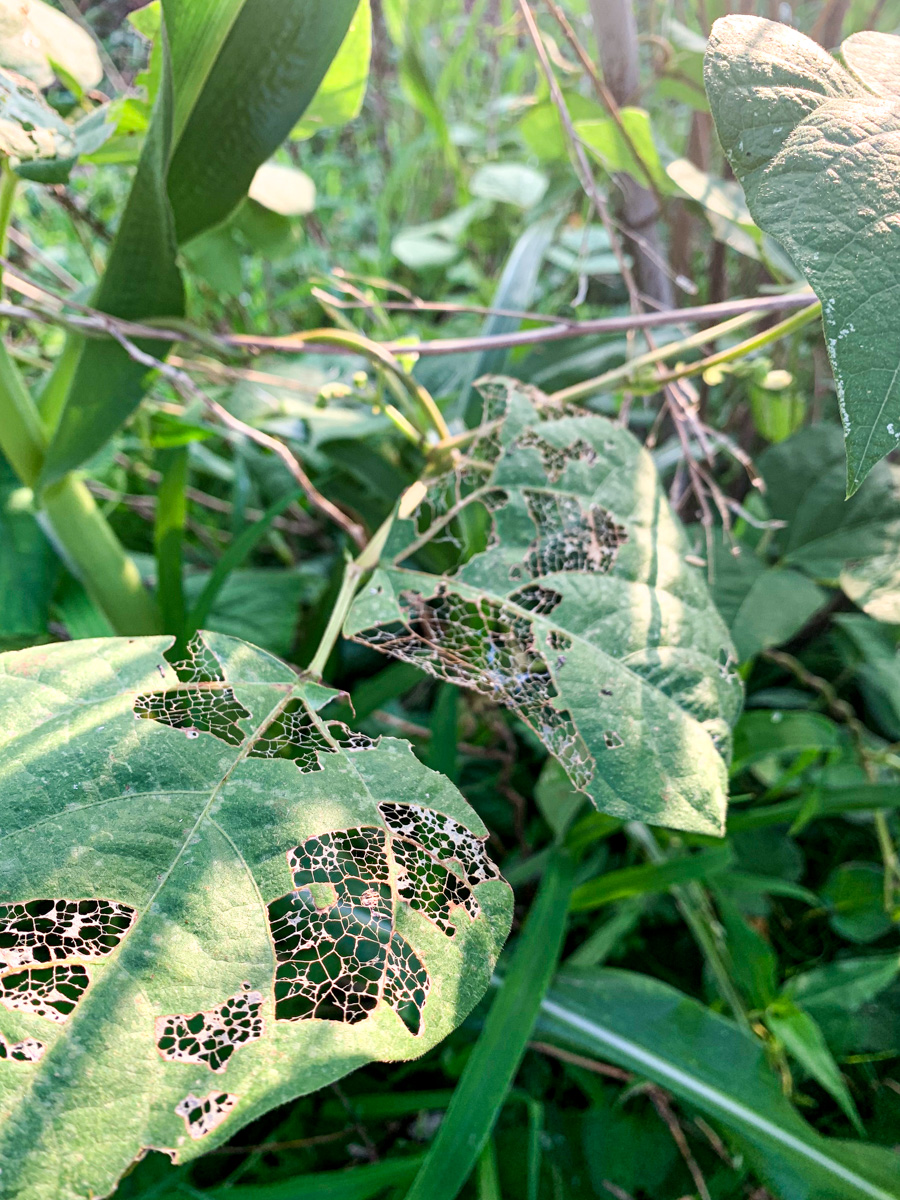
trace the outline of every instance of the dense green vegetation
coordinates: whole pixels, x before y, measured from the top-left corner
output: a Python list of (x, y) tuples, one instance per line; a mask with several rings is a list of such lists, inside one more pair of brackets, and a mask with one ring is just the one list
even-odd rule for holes
[(896, 165), (900, 6), (893, 0), (731, 6), (716, 0), (165, 0), (134, 10), (123, 0), (0, 0), (0, 320), (0, 1198), (168, 1197), (544, 1200), (898, 1200), (900, 1196), (900, 481), (897, 444)]

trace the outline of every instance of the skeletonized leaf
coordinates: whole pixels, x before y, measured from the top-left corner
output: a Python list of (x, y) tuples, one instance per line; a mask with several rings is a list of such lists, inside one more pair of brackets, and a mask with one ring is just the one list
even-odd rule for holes
[(721, 832), (727, 797), (726, 762), (741, 695), (731, 643), (698, 571), (685, 562), (689, 544), (662, 492), (651, 457), (628, 432), (601, 417), (557, 408), (534, 389), (503, 378), (483, 381), (487, 428), (447, 474), (435, 480), (412, 519), (396, 523), (379, 569), (359, 595), (344, 627), (347, 635), (495, 699), (528, 724), (596, 806), (615, 815), (704, 832)]
[(0, 155), (8, 156), (14, 169), (24, 166), (56, 167), (61, 164), (67, 171), (77, 152), (72, 129), (27, 80), (0, 69)]
[(849, 71), (813, 41), (784, 24), (749, 16), (728, 16), (714, 24), (706, 59), (705, 80), (719, 136), (744, 191), (755, 222), (781, 242), (821, 299), (826, 336), (846, 437), (848, 495), (855, 491), (877, 461), (900, 444), (900, 373), (897, 346), (900, 333), (900, 304), (896, 303), (900, 237), (896, 217), (900, 202), (897, 165), (900, 154), (900, 114), (894, 65), (898, 57), (898, 39), (881, 34), (856, 35), (841, 47)]
[(131, 1161), (147, 1147), (164, 1148), (182, 1162), (221, 1142), (274, 1105), (324, 1085), (367, 1061), (416, 1057), (449, 1033), (486, 989), (510, 916), (510, 892), (484, 850), (485, 829), (450, 782), (419, 764), (406, 742), (360, 740), (318, 714), (333, 694), (247, 642), (206, 633), (181, 663), (165, 657), (166, 638), (92, 640), (37, 648), (0, 657), (0, 779), (0, 1196), (29, 1200), (107, 1195)]

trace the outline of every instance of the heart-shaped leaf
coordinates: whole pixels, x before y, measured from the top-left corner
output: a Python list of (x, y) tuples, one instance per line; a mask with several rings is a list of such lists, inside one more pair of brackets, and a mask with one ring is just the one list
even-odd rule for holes
[(785, 247), (822, 302), (826, 336), (846, 438), (849, 495), (856, 490), (876, 462), (900, 444), (900, 304), (897, 281), (900, 257), (898, 158), (900, 154), (900, 96), (895, 69), (900, 53), (900, 39), (872, 32), (849, 37), (840, 49), (848, 70), (813, 41), (788, 26), (751, 16), (730, 16), (715, 22), (707, 51), (705, 74), (710, 103), (723, 147), (744, 190), (753, 220)]
[(732, 644), (697, 569), (687, 565), (688, 540), (664, 497), (651, 457), (628, 431), (598, 416), (564, 410), (533, 389), (508, 379), (481, 381), (487, 403), (485, 431), (447, 473), (434, 481), (412, 519), (396, 522), (380, 568), (354, 602), (345, 634), (499, 701), (527, 723), (564, 766), (573, 784), (600, 808), (615, 815), (690, 830), (721, 832), (726, 806), (730, 728), (742, 703)]
[(224, 1140), (274, 1105), (322, 1086), (369, 1060), (415, 1058), (458, 1024), (484, 991), (509, 925), (511, 893), (483, 848), (486, 830), (450, 782), (419, 764), (407, 744), (390, 739), (375, 744), (318, 715), (333, 693), (245, 642), (206, 633), (183, 662), (167, 662), (164, 638), (93, 640), (37, 648), (0, 657), (3, 744), (0, 756), (0, 1197), (58, 1199), (107, 1195), (130, 1162), (147, 1147), (163, 1148), (181, 1162)]

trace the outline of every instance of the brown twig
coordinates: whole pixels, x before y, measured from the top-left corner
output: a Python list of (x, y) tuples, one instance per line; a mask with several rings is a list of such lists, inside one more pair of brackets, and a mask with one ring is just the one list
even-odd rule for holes
[(568, 1051), (554, 1045), (540, 1041), (530, 1041), (529, 1048), (572, 1065), (577, 1066), (585, 1070), (625, 1083), (631, 1083), (634, 1077), (631, 1073), (621, 1068)]

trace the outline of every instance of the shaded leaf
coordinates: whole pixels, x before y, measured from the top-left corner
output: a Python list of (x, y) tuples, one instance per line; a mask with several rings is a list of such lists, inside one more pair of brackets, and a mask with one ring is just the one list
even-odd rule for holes
[(526, 386), (500, 379), (483, 383), (492, 427), (447, 474), (435, 481), (411, 520), (396, 522), (380, 568), (357, 597), (346, 624), (346, 635), (498, 700), (528, 724), (566, 769), (574, 785), (610, 814), (707, 832), (719, 832), (724, 818), (730, 728), (742, 700), (730, 643), (699, 573), (684, 562), (688, 542), (662, 493), (652, 460), (628, 432), (599, 416), (566, 413)]
[(718, 609), (728, 625), (740, 661), (745, 661), (767, 648), (779, 645), (791, 639), (827, 601), (827, 594), (807, 577), (794, 570), (768, 566), (747, 547), (737, 547), (738, 553), (734, 553), (717, 540), (715, 544), (715, 573), (711, 590)]
[(733, 1023), (667, 985), (649, 977), (607, 968), (587, 970), (563, 969), (543, 1003), (538, 1029), (542, 1037), (632, 1071), (659, 1084), (728, 1131), (749, 1154), (755, 1171), (777, 1195), (796, 1200), (898, 1200), (897, 1156), (886, 1148), (825, 1138), (812, 1129), (788, 1102), (758, 1040), (740, 1031)]
[(482, 199), (507, 203), (524, 210), (532, 207), (542, 199), (549, 185), (549, 180), (544, 173), (523, 163), (498, 162), (485, 164), (476, 170), (469, 183), (469, 189), (472, 195)]
[(143, 1147), (167, 1147), (178, 1162), (198, 1155), (277, 1104), (326, 1084), (368, 1060), (416, 1057), (452, 1030), (482, 994), (509, 923), (511, 893), (484, 852), (484, 828), (452, 785), (417, 762), (406, 742), (363, 740), (317, 714), (333, 693), (244, 642), (209, 633), (192, 645), (184, 662), (165, 659), (166, 638), (95, 640), (18, 652), (0, 658), (3, 711), (0, 908), (0, 1030), (8, 1044), (37, 1039), (43, 1051), (31, 1061), (4, 1063), (0, 1076), (1, 1196), (54, 1198), (106, 1194)]
[(824, 1035), (813, 1017), (789, 1000), (781, 999), (767, 1007), (764, 1017), (767, 1026), (788, 1052), (834, 1099), (860, 1135), (865, 1135), (862, 1123), (845, 1081), (827, 1045)]
[(875, 863), (851, 863), (843, 863), (831, 873), (822, 891), (822, 895), (830, 910), (830, 922), (834, 930), (848, 940), (863, 944), (877, 940), (896, 926), (884, 907), (883, 869)]
[(875, 955), (863, 958), (844, 958), (793, 976), (784, 987), (785, 994), (813, 1013), (819, 1008), (839, 1008), (849, 1011), (854, 1011), (874, 998), (894, 981), (900, 971), (900, 956), (896, 952), (885, 955)]

